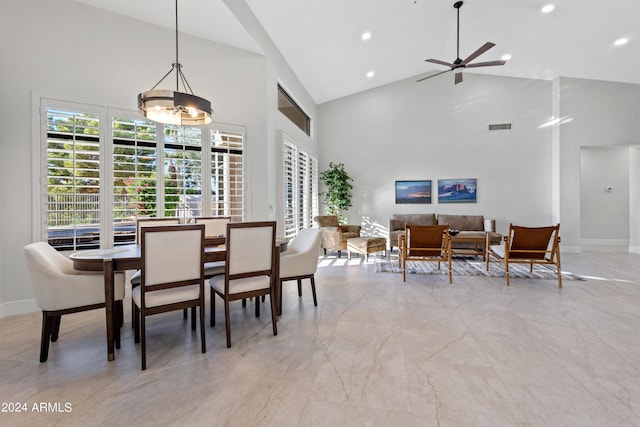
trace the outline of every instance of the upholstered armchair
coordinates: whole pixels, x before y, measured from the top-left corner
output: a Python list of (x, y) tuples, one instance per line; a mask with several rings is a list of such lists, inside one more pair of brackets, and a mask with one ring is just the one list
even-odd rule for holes
[(338, 257), (340, 257), (342, 250), (347, 250), (347, 241), (351, 238), (360, 237), (361, 227), (360, 225), (340, 225), (337, 216), (325, 215), (327, 216), (316, 216), (314, 219), (317, 223), (322, 233), (322, 246), (325, 256), (327, 249), (336, 250), (338, 251)]

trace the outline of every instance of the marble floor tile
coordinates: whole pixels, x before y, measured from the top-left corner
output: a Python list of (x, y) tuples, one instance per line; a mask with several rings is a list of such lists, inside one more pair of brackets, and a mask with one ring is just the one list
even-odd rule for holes
[[(318, 307), (314, 307), (308, 280), (303, 283), (303, 296), (299, 299), (295, 282), (285, 284), (277, 337), (272, 334), (268, 303), (263, 306), (261, 318), (254, 317), (253, 301), (244, 308), (232, 303), (231, 326), (233, 347), (226, 348), (223, 307), (217, 300), (216, 327), (210, 329), (206, 312), (207, 353), (200, 353), (199, 332), (192, 331), (180, 312), (153, 316), (148, 323), (148, 370), (140, 371), (140, 346), (135, 344), (130, 323), (130, 300), (126, 298), (122, 345), (113, 363), (106, 360), (104, 314), (100, 310), (63, 316), (59, 341), (51, 344), (48, 362), (38, 362), (41, 316), (36, 313), (0, 318), (0, 394), (3, 404), (0, 423), (11, 426), (86, 425), (197, 426), (517, 426), (640, 426), (640, 255), (602, 251), (563, 255), (563, 269), (585, 277), (584, 281), (565, 280), (560, 290), (555, 280), (512, 279), (508, 288), (502, 278), (455, 276), (451, 285), (447, 277), (411, 274), (404, 283), (400, 274), (376, 272), (375, 264), (384, 257), (338, 259), (333, 255), (321, 256), (317, 275)], [(26, 412), (15, 412), (16, 404), (26, 404)]]

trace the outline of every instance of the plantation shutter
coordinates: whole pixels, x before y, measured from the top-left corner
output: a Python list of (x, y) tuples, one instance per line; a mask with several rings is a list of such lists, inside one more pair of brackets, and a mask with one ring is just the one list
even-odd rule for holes
[(240, 132), (213, 130), (211, 134), (211, 196), (212, 216), (230, 216), (232, 222), (244, 222), (244, 167), (243, 160), (244, 134)]
[(297, 232), (296, 213), (296, 148), (285, 140), (283, 147), (283, 173), (284, 195), (284, 232), (285, 238), (291, 238), (295, 236)]
[(100, 244), (100, 122), (99, 115), (82, 112), (57, 109), (46, 109), (46, 197), (47, 239), (49, 244), (62, 250), (96, 247)]
[(194, 216), (201, 216), (202, 184), (202, 128), (186, 126), (164, 125), (164, 132), (164, 217), (180, 217), (186, 220)]
[(113, 204), (114, 240), (116, 244), (135, 243), (136, 222), (136, 218), (159, 217), (158, 212), (157, 164), (158, 160), (157, 135), (157, 127), (155, 122), (117, 117), (112, 119), (113, 147)]

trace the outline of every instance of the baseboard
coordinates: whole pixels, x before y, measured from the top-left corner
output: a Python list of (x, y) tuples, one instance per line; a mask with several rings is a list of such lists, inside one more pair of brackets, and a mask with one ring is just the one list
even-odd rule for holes
[(636, 246), (629, 246), (628, 250), (630, 254), (631, 253), (640, 254), (640, 247)]
[(0, 318), (8, 316), (29, 313), (40, 311), (40, 310), (35, 299), (28, 299), (24, 300), (4, 303), (0, 304)]
[(629, 246), (629, 240), (627, 239), (581, 239), (581, 246)]

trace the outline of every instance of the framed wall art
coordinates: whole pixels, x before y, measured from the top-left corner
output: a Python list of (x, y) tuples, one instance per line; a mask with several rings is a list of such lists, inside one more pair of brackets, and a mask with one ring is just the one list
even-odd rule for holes
[(476, 197), (477, 191), (477, 184), (476, 179), (439, 179), (437, 188), (438, 194), (438, 203), (474, 203), (477, 201)]
[(431, 193), (431, 180), (418, 180), (416, 181), (395, 181), (395, 198), (396, 204), (427, 204), (431, 203), (432, 196)]

